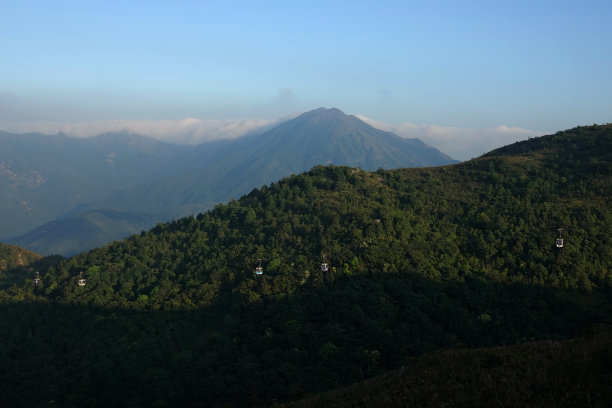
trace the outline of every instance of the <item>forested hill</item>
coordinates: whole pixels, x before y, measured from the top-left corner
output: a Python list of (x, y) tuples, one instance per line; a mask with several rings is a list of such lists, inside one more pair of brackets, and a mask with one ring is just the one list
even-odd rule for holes
[[(592, 126), (524, 142), (516, 152), (501, 151), (464, 163), (446, 167), (367, 172), (347, 167), (315, 167), (309, 172), (279, 181), (204, 214), (164, 224), (123, 241), (79, 255), (41, 271), (42, 284), (35, 288), (31, 278), (0, 292), (0, 332), (5, 333), (0, 382), (9, 385), (0, 394), (0, 405), (40, 405), (53, 399), (57, 405), (260, 406), (350, 384), (408, 363), (414, 356), (460, 345), (471, 347), (514, 343), (530, 339), (572, 337), (594, 324), (612, 322), (612, 199), (611, 126)], [(564, 246), (555, 246), (561, 228)], [(76, 285), (82, 271), (86, 286)], [(327, 272), (320, 269), (322, 261), (331, 265)], [(262, 275), (254, 274), (261, 258)]]
[(590, 160), (601, 159), (599, 160), (610, 162), (612, 158), (612, 151), (604, 149), (610, 144), (612, 124), (604, 124), (606, 125), (582, 126), (543, 137), (533, 138), (496, 149), (484, 156), (513, 155), (534, 152), (560, 154), (559, 158), (568, 159), (575, 155), (579, 158)]

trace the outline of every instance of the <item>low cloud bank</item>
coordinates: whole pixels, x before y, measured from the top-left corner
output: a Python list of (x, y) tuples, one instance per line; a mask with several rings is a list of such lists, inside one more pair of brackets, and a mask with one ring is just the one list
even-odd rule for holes
[(263, 131), (278, 122), (265, 119), (237, 120), (207, 120), (191, 118), (176, 120), (114, 120), (66, 123), (54, 122), (42, 122), (24, 123), (12, 126), (6, 130), (17, 133), (36, 132), (46, 134), (55, 134), (61, 132), (72, 137), (89, 137), (108, 132), (126, 131), (151, 137), (165, 142), (189, 145), (195, 145), (219, 139), (234, 139), (256, 131)]
[[(16, 133), (36, 132), (46, 134), (54, 134), (61, 132), (74, 137), (89, 137), (112, 131), (127, 131), (148, 136), (165, 142), (188, 145), (195, 145), (221, 139), (234, 139), (249, 134), (263, 132), (284, 121), (298, 115), (293, 115), (279, 120), (259, 119), (235, 120), (220, 120), (187, 118), (176, 120), (113, 120), (82, 122), (40, 122), (22, 123), (11, 126), (7, 126), (5, 130)], [(362, 116), (355, 116), (377, 128), (392, 132), (404, 138), (417, 138), (458, 160), (467, 160), (481, 155), (493, 149), (532, 137), (543, 135), (546, 132), (502, 125), (491, 128), (469, 128), (447, 127), (436, 125), (416, 125), (411, 123), (389, 124)]]
[(392, 132), (404, 138), (417, 138), (458, 160), (468, 160), (500, 147), (533, 137), (540, 136), (546, 132), (502, 125), (491, 128), (469, 128), (447, 127), (436, 125), (416, 125), (411, 123), (389, 124), (358, 115), (355, 116), (378, 129)]

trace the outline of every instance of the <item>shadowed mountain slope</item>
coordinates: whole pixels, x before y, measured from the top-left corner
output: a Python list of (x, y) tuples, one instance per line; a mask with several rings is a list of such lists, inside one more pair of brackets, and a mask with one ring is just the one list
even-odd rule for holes
[(612, 395), (612, 327), (594, 328), (588, 335), (573, 340), (532, 342), (518, 345), (491, 348), (448, 350), (410, 362), (403, 368), (340, 390), (309, 397), (301, 401), (284, 405), (273, 405), (279, 408), (345, 408), (354, 407), (373, 408), (436, 407), (519, 407), (524, 406), (545, 408), (586, 406), (597, 407), (607, 407)]

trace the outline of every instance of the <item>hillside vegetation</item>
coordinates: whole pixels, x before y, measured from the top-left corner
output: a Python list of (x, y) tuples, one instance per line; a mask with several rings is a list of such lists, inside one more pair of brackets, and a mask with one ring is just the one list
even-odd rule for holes
[(573, 407), (580, 406), (607, 407), (612, 396), (612, 346), (612, 327), (596, 328), (582, 338), (560, 341), (542, 341), (502, 347), (449, 350), (417, 359), (406, 366), (381, 376), (338, 390), (306, 398), (298, 402), (282, 405), (282, 408), (325, 408), (374, 407), (378, 408), (431, 407)]
[[(348, 167), (314, 167), (310, 172), (279, 181), (204, 214), (164, 224), (120, 242), (73, 257), (41, 271), (42, 284), (35, 288), (30, 277), (0, 292), (0, 332), (4, 335), (0, 357), (4, 367), (0, 380), (9, 386), (0, 395), (0, 404), (7, 406), (57, 404), (64, 406), (178, 406), (261, 406), (351, 384), (412, 362), (415, 357), (451, 347), (476, 347), (509, 344), (536, 339), (572, 338), (594, 324), (612, 323), (612, 242), (611, 179), (612, 125), (579, 128), (515, 144), (472, 161), (447, 167), (368, 172)], [(565, 246), (554, 246), (561, 227)], [(76, 285), (80, 272), (87, 281), (86, 287)], [(253, 274), (261, 259), (264, 275)], [(319, 269), (323, 260), (331, 265), (327, 272)]]

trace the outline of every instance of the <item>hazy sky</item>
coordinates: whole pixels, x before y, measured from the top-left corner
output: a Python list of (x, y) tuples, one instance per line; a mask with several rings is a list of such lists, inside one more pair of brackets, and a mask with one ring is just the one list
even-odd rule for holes
[(514, 129), (524, 137), (586, 124), (611, 122), (612, 114), (612, 1), (458, 1), (258, 1), (0, 1), (0, 129), (15, 130), (45, 124), (133, 121), (260, 119), (271, 120), (320, 107), (337, 107), (349, 114), (362, 115), (395, 128), (446, 129), (448, 138), (458, 149), (464, 137), (495, 139), (495, 129)]

